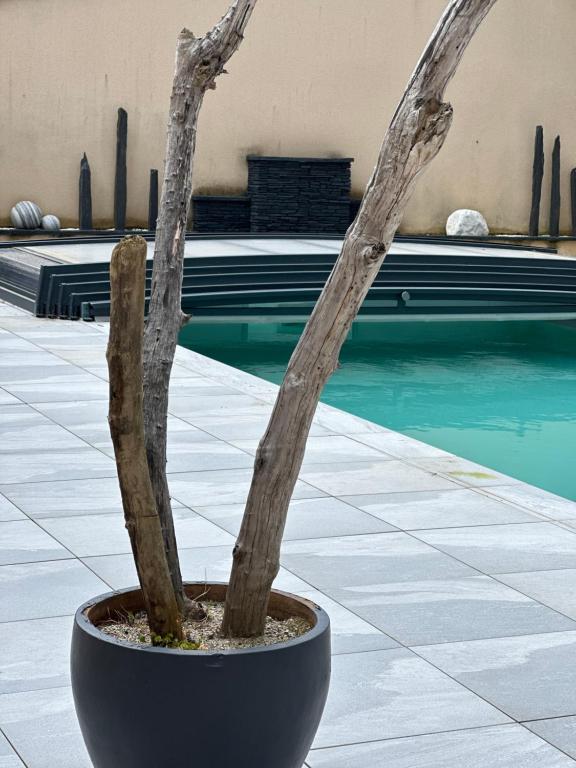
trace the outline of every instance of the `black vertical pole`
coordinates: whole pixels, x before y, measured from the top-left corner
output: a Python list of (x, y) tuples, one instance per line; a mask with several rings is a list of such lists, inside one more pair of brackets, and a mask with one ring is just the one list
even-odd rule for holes
[(150, 171), (149, 198), (148, 219), (148, 229), (152, 231), (156, 229), (156, 223), (158, 215), (158, 170), (152, 168)]
[(554, 143), (552, 158), (552, 172), (551, 189), (549, 233), (550, 237), (557, 237), (559, 234), (560, 210), (561, 203), (560, 182), (560, 153), (561, 149), (559, 136), (557, 136)]
[(116, 230), (125, 230), (126, 226), (127, 181), (127, 167), (126, 163), (127, 145), (127, 112), (122, 108), (118, 108), (117, 133), (116, 160), (114, 199), (114, 224)]
[(86, 230), (92, 229), (93, 225), (92, 220), (91, 174), (91, 170), (85, 152), (80, 163), (79, 188), (79, 230)]
[(572, 229), (571, 231), (572, 237), (576, 237), (576, 168), (571, 171), (570, 179), (571, 195), (571, 225)]
[(532, 197), (529, 228), (529, 236), (536, 237), (539, 233), (539, 223), (542, 183), (544, 168), (543, 126), (537, 126), (536, 131), (534, 145), (534, 153), (532, 179)]

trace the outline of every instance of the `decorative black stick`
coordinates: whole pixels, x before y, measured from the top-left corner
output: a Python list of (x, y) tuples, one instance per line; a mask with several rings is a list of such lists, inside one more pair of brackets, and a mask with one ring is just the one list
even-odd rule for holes
[(561, 199), (560, 186), (560, 154), (561, 148), (559, 135), (557, 136), (554, 143), (552, 158), (552, 172), (551, 191), (550, 214), (549, 233), (550, 237), (558, 237), (559, 233)]
[(92, 207), (91, 184), (91, 170), (85, 152), (80, 163), (79, 188), (79, 230), (86, 230), (92, 229), (93, 225), (92, 220)]
[(152, 231), (156, 229), (156, 223), (158, 215), (158, 170), (152, 168), (150, 171), (149, 196), (148, 223), (148, 229)]
[(529, 228), (529, 236), (536, 237), (539, 233), (539, 223), (542, 183), (544, 168), (543, 126), (537, 126), (535, 135), (532, 180), (532, 198)]
[(114, 219), (115, 229), (123, 231), (126, 227), (127, 180), (127, 167), (126, 163), (127, 143), (127, 112), (122, 108), (118, 108), (117, 133), (115, 181), (114, 196)]

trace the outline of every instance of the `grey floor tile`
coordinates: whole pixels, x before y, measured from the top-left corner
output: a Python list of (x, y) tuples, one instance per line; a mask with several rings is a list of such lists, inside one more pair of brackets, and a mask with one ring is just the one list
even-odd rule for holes
[(0, 695), (0, 725), (26, 764), (27, 768), (92, 768), (92, 764), (88, 757), (80, 731), (75, 712), (70, 687)]
[(441, 474), (468, 486), (475, 487), (506, 485), (513, 484), (517, 481), (513, 478), (465, 459), (455, 456), (427, 458), (413, 458), (415, 464), (432, 472)]
[(576, 759), (576, 717), (570, 717), (556, 718), (545, 720), (541, 720), (530, 722), (525, 722), (524, 726), (564, 752), (572, 758)]
[(343, 500), (371, 514), (404, 530), (413, 530), (512, 523), (537, 522), (541, 519), (527, 511), (499, 501), (475, 490), (469, 489), (456, 489), (452, 490), (378, 494), (374, 495), (342, 496)]
[[(190, 581), (228, 582), (232, 563), (232, 547), (228, 545), (215, 547), (203, 547), (180, 550), (180, 559), (183, 578)], [(120, 589), (129, 587), (137, 584), (137, 577), (132, 556), (132, 554), (84, 558), (85, 563), (104, 581), (113, 589)], [(284, 568), (280, 568), (279, 573), (274, 583), (275, 588), (286, 591), (299, 594), (311, 589), (310, 585)]]
[(351, 740), (362, 742), (444, 731), (448, 729), (460, 729), (500, 724), (510, 721), (505, 715), (409, 651), (400, 649), (338, 656), (334, 657), (331, 687), (324, 715), (313, 748), (319, 748), (349, 744)]
[(344, 586), (330, 590), (330, 594), (354, 612), (404, 644), (409, 646), (486, 638), (502, 637), (568, 630), (576, 630), (576, 623), (488, 577), (474, 577), (461, 579), (420, 581), (358, 586)]
[(114, 476), (116, 472), (114, 460), (95, 449), (83, 444), (82, 448), (56, 448), (52, 450), (27, 450), (8, 454), (0, 452), (0, 476), (5, 484), (17, 483), (42, 482), (58, 480), (97, 478)]
[(498, 498), (506, 500), (551, 519), (555, 520), (576, 519), (576, 502), (564, 498), (535, 487), (522, 483), (509, 486), (500, 486), (487, 489), (487, 493)]
[(484, 640), (420, 647), (417, 652), (436, 666), (517, 720), (526, 720), (557, 717), (576, 714), (576, 632), (571, 631), (507, 638)]
[(167, 473), (180, 473), (184, 472), (242, 468), (253, 468), (254, 457), (224, 442), (215, 440), (204, 440), (193, 442), (188, 442), (184, 436), (179, 440), (170, 440), (167, 455)]
[(211, 402), (209, 398), (220, 398), (224, 404), (229, 396), (246, 396), (246, 394), (238, 390), (198, 375), (193, 376), (188, 373), (188, 377), (176, 377), (170, 384), (170, 412), (176, 414), (176, 410), (183, 409), (186, 413), (190, 407), (193, 411), (198, 409), (195, 405), (195, 399), (199, 406), (207, 402), (212, 408), (217, 404), (215, 400)]
[[(394, 527), (360, 511), (351, 506), (331, 497), (291, 501), (283, 541), (359, 534), (376, 533), (394, 530)], [(195, 507), (197, 512), (236, 536), (239, 530), (244, 511), (244, 504), (234, 505)]]
[[(132, 550), (122, 514), (111, 514), (50, 518), (40, 519), (39, 524), (78, 557), (86, 557), (128, 553)], [(177, 508), (173, 512), (177, 536), (180, 547), (233, 545), (235, 540), (233, 536), (190, 510)]]
[[(207, 410), (203, 412), (184, 417), (179, 416), (194, 426), (220, 439), (228, 441), (260, 439), (268, 424), (271, 412), (272, 406), (264, 402), (260, 402), (256, 405), (248, 406), (227, 410), (223, 409), (217, 412)], [(314, 423), (310, 432), (311, 436), (330, 434), (330, 431)]]
[(298, 594), (318, 605), (328, 613), (331, 626), (331, 633), (332, 651), (334, 655), (390, 649), (399, 647), (398, 643), (375, 627), (324, 594), (316, 590), (299, 592)]
[(22, 402), (17, 398), (4, 389), (0, 388), (0, 405), (16, 405)]
[(63, 560), (54, 562), (8, 565), (0, 567), (0, 592), (3, 596), (0, 606), (0, 622), (20, 621), (30, 619), (72, 614), (84, 602), (92, 597), (109, 591), (107, 585), (99, 579), (84, 565), (76, 560)]
[(25, 767), (4, 736), (0, 732), (0, 768), (25, 768)]
[(169, 405), (169, 410), (172, 415), (193, 422), (196, 416), (211, 416), (218, 417), (225, 414), (232, 419), (236, 413), (251, 413), (253, 408), (257, 414), (262, 407), (270, 411), (270, 406), (262, 401), (250, 395), (243, 394), (234, 390), (221, 397), (215, 396), (220, 385), (214, 384), (213, 393), (189, 395), (171, 395)]
[(355, 434), (354, 439), (366, 445), (371, 446), (391, 455), (400, 458), (414, 459), (412, 458), (444, 457), (451, 456), (446, 451), (399, 433), (397, 432), (389, 431), (380, 433), (376, 432), (371, 432), (364, 434)]
[(0, 690), (1, 694), (63, 686), (69, 684), (70, 646), (73, 621), (72, 616), (38, 619), (26, 621), (0, 623)]
[[(374, 461), (392, 458), (375, 449), (357, 442), (349, 437), (338, 435), (328, 435), (322, 436), (310, 437), (307, 442), (303, 466), (307, 467), (318, 464), (347, 463), (351, 462)], [(233, 441), (235, 445), (253, 454), (257, 451), (258, 440), (240, 440)]]
[(26, 516), (4, 495), (0, 494), (0, 522), (19, 520), (25, 520)]
[(77, 515), (118, 513), (122, 511), (121, 497), (116, 475), (106, 478), (56, 481), (52, 482), (15, 484), (0, 487), (1, 492), (28, 515), (35, 519), (72, 516)]
[(15, 381), (5, 384), (5, 388), (10, 392), (26, 403), (45, 403), (67, 401), (73, 398), (84, 401), (108, 401), (108, 383), (80, 369), (74, 368), (72, 373), (48, 375), (39, 380), (31, 380)]
[(426, 490), (432, 491), (453, 488), (454, 484), (451, 481), (397, 460), (385, 460), (383, 461), (339, 463), (310, 466), (300, 473), (300, 478), (314, 486), (334, 496)]
[(545, 570), (574, 567), (576, 560), (576, 534), (568, 531), (554, 524), (545, 522), (525, 524), (459, 528), (429, 531), (419, 531), (413, 534), (420, 539), (476, 568), (487, 573), (503, 573), (538, 570)]
[(477, 572), (470, 568), (405, 534), (392, 532), (390, 533), (318, 539), (314, 540), (286, 542), (283, 547), (282, 562), (289, 569), (323, 591), (344, 585), (349, 586), (429, 579), (445, 579), (455, 577), (477, 576)]
[(306, 760), (311, 768), (574, 768), (575, 762), (539, 738), (535, 737), (519, 725), (505, 725), (383, 741), (339, 748), (313, 751)]
[(576, 620), (576, 569), (562, 569), (558, 570), (499, 574), (495, 575), (499, 580), (542, 603)]
[(28, 520), (16, 520), (18, 521), (4, 522), (0, 523), (0, 565), (64, 559), (68, 559), (73, 556), (58, 542), (39, 527), (35, 522)]
[[(252, 478), (252, 468), (242, 469), (203, 471), (179, 474), (175, 473), (170, 476), (170, 490), (173, 497), (184, 505), (192, 508), (206, 506), (245, 503)], [(323, 492), (304, 483), (297, 481), (293, 498), (314, 498), (324, 496)]]

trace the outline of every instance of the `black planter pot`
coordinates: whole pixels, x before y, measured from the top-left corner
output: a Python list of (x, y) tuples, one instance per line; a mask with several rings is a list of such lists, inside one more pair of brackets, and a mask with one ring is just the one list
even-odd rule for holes
[[(129, 645), (102, 633), (96, 626), (116, 611), (141, 611), (140, 591), (136, 589), (102, 595), (79, 608), (75, 617), (71, 654), (72, 685), (76, 709), (84, 739), (95, 768), (301, 768), (317, 730), (327, 696), (330, 673), (330, 627), (327, 613), (308, 601), (276, 590), (272, 593), (269, 613), (275, 617), (302, 616), (314, 625), (307, 634), (282, 644), (221, 652), (186, 651)], [(191, 598), (209, 590), (208, 600), (224, 600), (226, 584), (187, 584), (186, 589)]]

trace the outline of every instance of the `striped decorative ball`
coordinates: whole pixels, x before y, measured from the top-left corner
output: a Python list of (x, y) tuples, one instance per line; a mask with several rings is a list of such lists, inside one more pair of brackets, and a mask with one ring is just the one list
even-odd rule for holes
[(57, 216), (52, 214), (48, 214), (43, 216), (41, 220), (42, 228), (47, 231), (56, 232), (60, 230), (60, 221)]
[(38, 205), (30, 201), (23, 201), (18, 203), (11, 209), (10, 216), (12, 224), (15, 228), (26, 229), (40, 228), (42, 217), (42, 212)]

